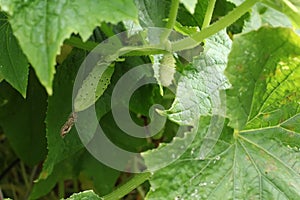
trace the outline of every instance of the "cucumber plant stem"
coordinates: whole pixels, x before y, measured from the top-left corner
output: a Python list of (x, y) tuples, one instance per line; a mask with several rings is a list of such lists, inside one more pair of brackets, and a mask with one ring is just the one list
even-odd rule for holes
[(201, 30), (201, 32), (196, 33), (191, 36), (191, 37), (180, 40), (176, 42), (172, 43), (172, 50), (174, 51), (178, 51), (192, 48), (196, 46), (208, 37), (216, 33), (230, 25), (240, 18), (243, 15), (247, 12), (248, 12), (251, 7), (256, 3), (260, 1), (261, 0), (246, 0), (232, 11), (222, 18), (208, 27)]
[[(171, 43), (171, 48), (174, 52), (178, 51), (192, 48), (196, 46), (208, 37), (216, 33), (225, 28), (233, 23), (249, 10), (253, 5), (262, 0), (246, 0), (240, 5), (228, 14), (222, 18), (220, 20), (205, 28), (198, 33), (194, 34), (190, 37)], [(84, 43), (78, 38), (72, 37), (64, 42), (66, 43), (79, 48), (91, 51), (94, 47), (98, 44), (93, 42), (88, 42)], [(170, 17), (172, 16), (167, 23), (167, 27), (173, 27), (176, 20), (177, 11), (170, 11)], [(147, 45), (141, 48), (142, 54), (143, 55), (159, 54), (161, 51), (153, 49), (149, 51), (143, 51), (142, 49), (147, 49)], [(127, 46), (126, 48), (128, 52), (132, 49), (133, 50), (137, 50), (133, 56), (139, 55), (138, 51), (136, 47)], [(168, 29), (162, 36), (161, 38), (167, 38), (170, 33), (171, 29)], [(174, 0), (174, 5), (180, 0)], [(172, 10), (176, 8), (176, 6), (172, 6)], [(128, 54), (127, 56), (131, 56), (130, 52)], [(210, 2), (215, 1), (213, 0)], [(175, 5), (179, 6), (178, 4)], [(208, 22), (208, 16), (207, 19)]]
[(134, 175), (135, 176), (123, 185), (118, 188), (111, 193), (102, 197), (101, 199), (106, 200), (114, 200), (119, 199), (123, 197), (136, 188), (144, 182), (150, 178), (151, 174), (150, 172), (145, 172), (147, 173), (142, 173)]
[(179, 6), (179, 0), (172, 0), (170, 12), (169, 14), (168, 21), (165, 28), (167, 29), (162, 33), (160, 40), (160, 41), (164, 43), (167, 39), (173, 28), (175, 24), (178, 10)]
[(206, 11), (204, 20), (202, 25), (201, 30), (209, 26), (209, 25), (211, 21), (212, 16), (215, 5), (216, 0), (210, 0), (208, 4), (207, 9)]

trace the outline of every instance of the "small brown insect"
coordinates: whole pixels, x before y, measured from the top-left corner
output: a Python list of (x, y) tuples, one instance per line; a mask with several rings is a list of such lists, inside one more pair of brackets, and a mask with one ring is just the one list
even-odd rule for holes
[(70, 131), (77, 119), (77, 113), (73, 112), (72, 112), (69, 117), (68, 119), (62, 127), (60, 132), (62, 139), (67, 133), (71, 132)]

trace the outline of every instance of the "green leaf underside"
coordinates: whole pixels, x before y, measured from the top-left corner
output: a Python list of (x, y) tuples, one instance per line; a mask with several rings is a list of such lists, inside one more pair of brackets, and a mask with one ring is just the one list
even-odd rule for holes
[[(297, 0), (263, 0), (262, 2), (267, 5), (283, 13), (291, 19), (296, 25), (298, 28), (300, 25), (300, 2)], [(239, 5), (245, 1), (246, 0), (227, 0), (237, 5)]]
[(137, 20), (137, 10), (134, 4), (131, 0), (115, 1), (96, 1), (90, 0), (58, 1), (58, 0), (49, 2), (45, 0), (39, 1), (30, 1), (26, 2), (20, 1), (11, 1), (1, 0), (0, 5), (3, 10), (11, 15), (9, 21), (16, 36), (17, 37), (24, 52), (33, 66), (41, 82), (46, 88), (48, 93), (52, 95), (52, 82), (55, 71), (55, 57), (59, 52), (60, 46), (65, 39), (69, 37), (72, 32), (80, 33), (84, 41), (88, 38), (94, 28), (103, 21), (114, 23), (127, 19)]
[(300, 199), (300, 130), (298, 126), (300, 122), (299, 90), (300, 78), (300, 50), (299, 46), (300, 38), (291, 29), (275, 28), (263, 28), (235, 38), (229, 58), (226, 74), (233, 88), (227, 91), (227, 114), (229, 118), (231, 127), (225, 125), (221, 135), (214, 148), (205, 160), (199, 160), (199, 151), (210, 124), (210, 117), (201, 118), (198, 132), (194, 141), (184, 154), (171, 165), (156, 172), (150, 181), (151, 187), (146, 199), (158, 199), (163, 196), (168, 199)]
[(224, 30), (221, 32), (207, 39), (204, 47), (204, 51), (198, 56), (193, 59), (191, 69), (187, 69), (182, 75), (179, 81), (174, 102), (171, 108), (166, 112), (171, 120), (179, 124), (192, 125), (198, 119), (200, 115), (204, 115), (211, 114), (213, 107), (217, 107), (212, 102), (215, 98), (219, 98), (219, 90), (225, 89), (229, 86), (228, 82), (223, 74), (227, 61), (227, 56), (230, 52), (231, 42)]
[[(273, 12), (272, 18), (267, 15), (272, 13), (270, 11), (266, 11), (270, 13), (262, 13), (261, 13), (266, 20), (272, 25), (284, 22), (286, 17), (288, 17), (292, 22), (293, 20), (294, 25), (298, 28), (300, 27), (300, 4), (299, 0), (263, 0), (262, 2), (267, 5), (284, 14), (285, 15), (279, 14), (276, 15), (274, 11), (271, 11), (272, 12)], [(239, 5), (245, 1), (246, 0), (227, 0), (237, 5)], [(260, 20), (256, 18), (258, 25)], [(254, 17), (258, 17), (256, 12)], [(277, 23), (274, 19), (275, 19), (279, 20), (278, 21)], [(255, 21), (253, 18), (254, 22), (253, 23), (254, 26)]]
[(300, 2), (297, 0), (264, 0), (263, 2), (265, 3), (271, 7), (283, 13), (291, 19), (294, 23), (294, 25), (298, 28), (300, 28)]
[(197, 0), (180, 0), (181, 3), (184, 4), (184, 5), (189, 12), (193, 14), (194, 13), (197, 2)]
[(21, 93), (24, 98), (26, 97), (26, 91), (28, 78), (29, 68), (28, 62), (19, 45), (17, 40), (13, 34), (10, 26), (4, 13), (0, 12), (0, 46), (1, 44), (0, 53), (0, 73), (3, 78), (8, 82), (17, 90)]
[(253, 29), (257, 29), (264, 25), (269, 25), (275, 27), (292, 27), (292, 26), (291, 22), (287, 16), (280, 12), (272, 8), (260, 3), (258, 3), (252, 8), (251, 12), (250, 19), (245, 22), (245, 24), (243, 28), (243, 32), (247, 32), (253, 30)]

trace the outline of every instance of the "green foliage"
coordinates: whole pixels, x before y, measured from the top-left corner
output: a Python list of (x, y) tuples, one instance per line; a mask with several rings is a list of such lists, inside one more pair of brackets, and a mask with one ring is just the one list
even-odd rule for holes
[[(43, 165), (43, 170), (40, 175), (40, 179), (43, 179), (49, 176), (52, 172), (54, 166), (58, 163), (65, 159), (74, 154), (82, 148), (84, 148), (75, 132), (73, 128), (63, 140), (60, 135), (60, 130), (62, 126), (65, 122), (72, 111), (72, 89), (74, 80), (78, 69), (83, 59), (85, 52), (75, 50), (65, 61), (58, 69), (54, 80), (53, 87), (53, 95), (48, 97), (48, 101), (47, 116), (45, 120), (47, 127), (47, 135), (48, 153), (47, 158)], [(71, 134), (74, 137), (70, 137)]]
[(177, 90), (176, 97), (171, 108), (167, 111), (166, 111), (170, 119), (182, 125), (193, 125), (196, 119), (197, 119), (202, 115), (206, 115), (213, 112), (212, 111), (216, 106), (214, 102), (219, 98), (218, 90), (227, 89), (229, 85), (223, 73), (226, 66), (228, 56), (231, 45), (231, 41), (225, 33), (223, 30), (215, 36), (207, 39), (204, 48), (204, 52), (201, 52), (199, 56), (195, 57), (192, 62), (190, 70), (186, 70), (183, 75), (179, 80)]
[(0, 31), (1, 39), (0, 44), (4, 45), (0, 50), (1, 59), (0, 72), (0, 76), (8, 82), (17, 90), (21, 93), (24, 98), (26, 97), (26, 91), (28, 78), (29, 68), (28, 62), (25, 56), (20, 48), (16, 38), (13, 34), (11, 27), (7, 20), (7, 16), (2, 12), (0, 12)]
[[(297, 99), (299, 94), (298, 81), (299, 75), (297, 75), (299, 68), (299, 55), (300, 51), (299, 46), (299, 36), (287, 29), (277, 29), (266, 28), (260, 29), (256, 32), (252, 32), (236, 39), (236, 46), (233, 46), (226, 72), (228, 78), (233, 85), (233, 89), (227, 92), (227, 103), (229, 112), (228, 115), (231, 120), (230, 125), (236, 129), (241, 130), (246, 127), (250, 126), (260, 121), (261, 126), (270, 126), (277, 125), (287, 120), (297, 112)], [(239, 76), (236, 75), (238, 70)]]
[[(300, 5), (297, 0), (203, 0), (159, 0), (85, 1), (81, 0), (67, 1), (43, 1), (0, 0), (0, 143), (6, 144), (1, 146), (0, 163), (0, 196), (18, 199), (128, 199), (300, 199), (300, 125), (300, 37), (295, 30), (300, 27)], [(147, 138), (134, 138), (122, 129), (115, 121), (111, 107), (111, 100), (114, 88), (121, 77), (135, 66), (152, 63), (157, 85), (151, 84), (140, 87), (131, 97), (128, 112), (135, 123), (143, 128), (145, 135), (151, 133), (150, 124), (155, 112), (168, 118), (163, 128), (154, 136)], [(122, 173), (105, 165), (92, 156), (85, 146), (84, 137), (90, 139), (95, 136), (97, 121), (104, 131), (107, 138), (119, 148), (132, 152), (140, 152), (147, 168), (152, 171), (139, 174)], [(97, 44), (102, 42), (102, 48), (95, 49), (108, 58), (84, 71), (78, 71), (84, 60)], [(137, 29), (150, 27), (168, 27), (178, 34), (165, 29), (161, 35), (154, 32), (143, 32), (136, 36)], [(116, 37), (105, 43), (107, 38), (129, 29), (127, 40), (122, 41)], [(85, 125), (90, 128), (83, 135), (76, 126), (77, 114)], [(85, 111), (95, 106), (97, 119), (95, 124)], [(77, 74), (83, 75), (82, 84), (77, 91), (73, 88)], [(7, 188), (7, 180), (21, 180), (20, 184)], [(165, 108), (148, 112), (153, 104), (160, 104)], [(148, 78), (148, 74), (135, 77), (141, 83)], [(150, 40), (161, 42), (157, 47)], [(103, 153), (108, 153), (102, 145)], [(141, 163), (135, 163), (136, 168)]]
[(166, 23), (166, 22), (163, 20), (167, 18), (169, 9), (170, 9), (170, 1), (166, 0), (136, 0), (136, 4), (138, 9), (139, 15), (139, 21), (142, 27), (164, 27)]
[[(37, 75), (49, 94), (52, 95), (52, 83), (55, 71), (55, 57), (59, 52), (60, 46), (65, 39), (69, 37), (72, 32), (79, 33), (84, 40), (87, 40), (90, 35), (92, 30), (103, 21), (115, 23), (125, 19), (136, 19), (137, 11), (132, 1), (128, 0), (122, 1), (106, 1), (104, 0), (96, 2), (92, 0), (59, 1), (31, 1), (27, 2), (19, 1), (13, 1), (1, 0), (0, 5), (3, 11), (7, 12), (10, 16), (9, 20), (15, 35), (19, 41), (21, 47), (36, 71)], [(114, 13), (110, 11), (114, 9)]]
[(297, 28), (300, 28), (300, 4), (298, 0), (287, 0), (283, 1), (277, 0), (273, 1), (269, 0), (264, 0), (265, 3), (271, 7), (287, 15), (294, 23)]
[(245, 32), (249, 30), (249, 31), (260, 28), (263, 25), (268, 25), (276, 27), (292, 27), (291, 23), (287, 16), (270, 7), (264, 5), (260, 3), (259, 3), (253, 7), (251, 11), (251, 17), (245, 22), (244, 31)]
[[(186, 153), (171, 165), (155, 173), (150, 182), (152, 187), (146, 199), (156, 199), (163, 196), (167, 199), (181, 198), (186, 199), (250, 199), (273, 199), (278, 197), (282, 199), (294, 199), (299, 197), (299, 155), (299, 119), (300, 112), (299, 107), (299, 58), (300, 54), (299, 49), (300, 38), (292, 30), (280, 28), (276, 29), (270, 28), (264, 28), (241, 36), (234, 40), (227, 67), (226, 74), (233, 88), (227, 90), (227, 113), (229, 120), (228, 126), (225, 127), (215, 147), (206, 160), (199, 159), (199, 152), (204, 136), (209, 126), (210, 120), (206, 118), (201, 120), (197, 135)], [(155, 162), (149, 152), (145, 157), (149, 163)], [(166, 188), (167, 182), (172, 182)]]
[(32, 166), (37, 164), (37, 163), (45, 158), (46, 153), (45, 126), (44, 121), (47, 104), (46, 100), (47, 96), (45, 91), (38, 81), (33, 71), (31, 70), (29, 77), (29, 88), (27, 91), (25, 99), (15, 90), (5, 82), (0, 83), (0, 106), (1, 110), (0, 117), (0, 124), (5, 134), (9, 140), (17, 155), (27, 164)]

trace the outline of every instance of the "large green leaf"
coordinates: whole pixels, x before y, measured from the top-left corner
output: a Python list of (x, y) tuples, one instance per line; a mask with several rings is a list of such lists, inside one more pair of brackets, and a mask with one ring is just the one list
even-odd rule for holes
[(179, 80), (175, 99), (171, 108), (167, 112), (169, 118), (179, 124), (190, 125), (197, 121), (200, 115), (212, 114), (212, 109), (217, 106), (214, 102), (216, 98), (219, 98), (219, 90), (228, 88), (229, 85), (223, 73), (227, 62), (227, 56), (229, 53), (231, 45), (231, 41), (224, 31), (221, 32), (207, 39), (204, 47), (204, 51), (198, 56), (193, 59), (190, 69), (185, 70), (184, 73)]
[[(193, 142), (183, 155), (179, 157), (180, 158), (170, 165), (155, 172), (154, 173), (150, 180), (151, 187), (146, 199), (160, 199), (160, 197), (164, 197), (166, 199), (208, 199), (209, 189), (218, 186), (218, 179), (222, 180), (222, 175), (226, 174), (227, 170), (231, 167), (229, 162), (225, 166), (223, 161), (228, 160), (222, 154), (222, 160), (219, 154), (228, 151), (229, 147), (227, 135), (231, 130), (227, 128), (224, 131), (216, 146), (210, 156), (207, 160), (199, 160), (199, 154), (200, 148), (202, 144), (202, 140), (207, 131), (210, 121), (210, 117), (205, 118), (201, 118), (198, 131), (193, 131), (186, 135), (185, 139), (175, 139), (171, 144), (178, 148), (185, 144), (185, 141), (195, 138)], [(156, 162), (157, 157), (145, 154), (143, 155), (148, 163)], [(233, 159), (228, 156), (229, 161)], [(216, 195), (214, 199), (219, 199)], [(157, 155), (164, 156), (163, 154), (159, 154)], [(225, 178), (223, 180), (229, 180)]]
[[(55, 75), (53, 91), (54, 91), (53, 95), (48, 98), (48, 107), (46, 120), (47, 128), (48, 154), (47, 158), (44, 164), (42, 174), (41, 172), (40, 178), (43, 179), (47, 178), (52, 172), (53, 168), (56, 164), (78, 152), (79, 151), (84, 148), (81, 140), (79, 138), (75, 126), (71, 130), (63, 139), (61, 136), (61, 129), (64, 124), (68, 119), (69, 116), (72, 111), (72, 98), (73, 86), (76, 75), (78, 70), (86, 56), (86, 52), (77, 50), (73, 50), (73, 51), (58, 69), (57, 75)], [(110, 111), (110, 95), (106, 93), (95, 104), (98, 119), (105, 115), (106, 113)], [(87, 122), (92, 130), (93, 126)], [(87, 119), (82, 120), (89, 120), (88, 116)]]
[(231, 119), (230, 126), (236, 129), (241, 130), (260, 120), (264, 126), (278, 125), (281, 122), (287, 120), (287, 116), (292, 116), (297, 109), (297, 101), (293, 102), (293, 98), (297, 98), (299, 94), (299, 73), (297, 76), (297, 69), (299, 72), (299, 62), (300, 42), (299, 37), (290, 29), (283, 29), (262, 28), (256, 32), (252, 32), (241, 37), (235, 39), (235, 45), (230, 55), (229, 67), (226, 71), (227, 76), (230, 80), (233, 86), (233, 90), (228, 91), (227, 95), (228, 115)]
[(60, 162), (65, 159), (74, 154), (78, 151), (83, 148), (82, 144), (76, 133), (75, 128), (71, 129), (71, 130), (65, 138), (61, 138), (60, 132), (61, 128), (67, 120), (69, 116), (72, 111), (72, 92), (73, 86), (77, 71), (85, 56), (85, 52), (81, 51), (75, 51), (71, 53), (71, 54), (59, 68), (54, 80), (53, 91), (54, 91), (53, 95), (48, 98), (48, 107), (46, 120), (47, 130), (48, 155), (46, 160), (44, 163), (43, 170), (39, 178), (45, 178), (51, 174), (55, 164)]
[(299, 157), (300, 159), (299, 148), (300, 144), (299, 135), (300, 109), (299, 105), (300, 89), (300, 37), (291, 30), (280, 28), (275, 29), (269, 28), (262, 28), (256, 32), (252, 32), (243, 36), (236, 38), (229, 59), (228, 69), (226, 71), (233, 87), (227, 94), (228, 115), (230, 118), (230, 125), (235, 128), (234, 137), (236, 142), (247, 155), (247, 161), (251, 167), (256, 170), (252, 173), (253, 181), (257, 186), (256, 188), (257, 194), (265, 199), (273, 199), (277, 196), (280, 199), (298, 199), (300, 195)]
[(46, 101), (47, 97), (46, 91), (43, 88), (38, 81), (33, 71), (31, 70), (26, 98), (25, 100), (20, 94), (4, 81), (0, 85), (0, 124), (11, 145), (18, 156), (20, 158), (27, 164), (32, 166), (43, 160), (46, 154), (45, 126), (44, 122), (47, 105)]
[(6, 15), (0, 11), (0, 47), (1, 45), (0, 52), (0, 73), (2, 77), (8, 82), (17, 90), (21, 93), (23, 97), (26, 97), (26, 92), (28, 77), (29, 69), (29, 65), (27, 60), (25, 56), (20, 48), (17, 40), (13, 34), (10, 24), (8, 23)]
[[(197, 131), (199, 118), (204, 115), (215, 115), (217, 114), (224, 115), (226, 107), (221, 106), (220, 98), (221, 98), (219, 91), (229, 87), (229, 83), (223, 73), (227, 62), (227, 58), (231, 46), (231, 42), (226, 33), (223, 31), (207, 39), (203, 52), (201, 52), (199, 56), (195, 57), (191, 65), (183, 73), (179, 80), (175, 99), (171, 108), (163, 113), (167, 115), (169, 119), (183, 126), (189, 125), (194, 128), (190, 131), (184, 128), (179, 129), (177, 135), (170, 144), (162, 145), (157, 149), (144, 153), (143, 156), (149, 169), (156, 169), (164, 163), (169, 161), (171, 157), (176, 158), (183, 153), (180, 149), (186, 148), (193, 140)], [(216, 142), (209, 141), (209, 146), (202, 146), (205, 150), (202, 155), (205, 157)], [(218, 139), (220, 131), (208, 132), (207, 137), (213, 137), (214, 139)], [(222, 119), (213, 122), (223, 125), (222, 124)]]
[(14, 33), (18, 39), (24, 52), (33, 66), (42, 84), (45, 86), (48, 93), (52, 95), (52, 82), (55, 71), (55, 57), (59, 52), (61, 43), (74, 32), (81, 34), (83, 40), (87, 40), (93, 29), (103, 21), (116, 23), (125, 19), (129, 19), (136, 20), (137, 16), (137, 10), (132, 0), (112, 1), (100, 0), (102, 1), (85, 0), (63, 1), (58, 0), (54, 1), (41, 0), (29, 1), (23, 1), (19, 0), (15, 1), (1, 0), (0, 3), (1, 9), (10, 15), (9, 20), (12, 26)]
[(230, 121), (229, 126), (225, 126), (219, 139), (207, 158), (200, 159), (200, 151), (205, 136), (211, 125), (211, 117), (201, 118), (196, 138), (186, 152), (176, 161), (171, 165), (154, 173), (150, 181), (151, 188), (146, 199), (158, 199), (163, 196), (167, 199), (300, 199), (300, 193), (300, 149), (300, 131), (299, 127), (300, 117), (299, 99), (300, 95), (300, 50), (299, 46), (300, 38), (292, 30), (280, 28), (264, 28), (238, 37), (234, 41), (226, 72), (232, 85), (232, 89), (227, 90), (227, 102), (228, 108), (227, 113)]

